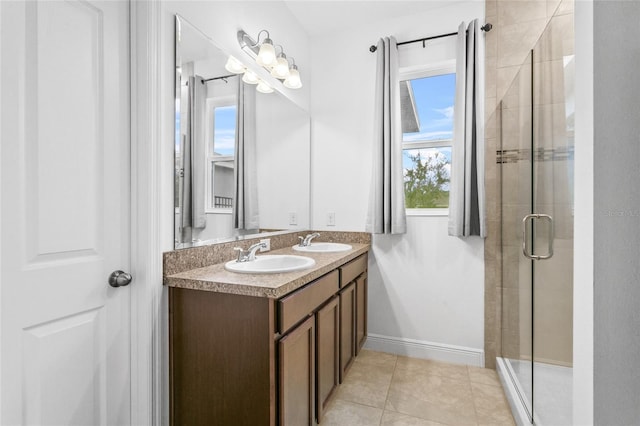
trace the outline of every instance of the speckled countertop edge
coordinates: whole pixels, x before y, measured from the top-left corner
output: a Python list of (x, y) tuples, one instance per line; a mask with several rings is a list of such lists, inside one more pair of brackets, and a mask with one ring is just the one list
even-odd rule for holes
[[(164, 277), (164, 284), (171, 287), (217, 292), (258, 297), (279, 298), (328, 273), (351, 260), (369, 251), (370, 244), (350, 243), (352, 247), (350, 251), (333, 253), (303, 253), (317, 262), (313, 267), (305, 270), (276, 274), (243, 274), (226, 271), (222, 263), (186, 271)], [(295, 251), (290, 247), (272, 251), (267, 254), (289, 254), (302, 255), (300, 252)]]

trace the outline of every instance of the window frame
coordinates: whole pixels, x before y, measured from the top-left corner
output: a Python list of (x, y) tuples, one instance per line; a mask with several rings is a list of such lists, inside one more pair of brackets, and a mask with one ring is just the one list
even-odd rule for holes
[[(456, 73), (456, 60), (450, 60), (428, 65), (424, 65), (399, 69), (399, 81), (412, 80), (443, 75)], [(406, 142), (402, 141), (402, 152), (406, 149), (433, 148), (450, 147), (452, 150), (453, 139), (441, 139), (437, 140), (423, 140)], [(405, 212), (407, 216), (411, 216), (418, 217), (422, 216), (427, 217), (446, 217), (449, 213), (449, 208), (407, 208), (405, 205)]]
[(219, 107), (237, 106), (236, 96), (230, 95), (216, 98), (208, 98), (206, 101), (206, 110), (207, 124), (205, 130), (205, 136), (207, 143), (207, 154), (205, 160), (207, 177), (206, 175), (205, 196), (206, 203), (205, 208), (205, 213), (212, 214), (232, 214), (232, 208), (219, 208), (214, 207), (214, 184), (213, 180), (214, 176), (214, 169), (215, 163), (219, 162), (234, 161), (236, 155), (213, 155), (215, 147), (215, 142), (214, 138), (215, 130), (215, 109)]

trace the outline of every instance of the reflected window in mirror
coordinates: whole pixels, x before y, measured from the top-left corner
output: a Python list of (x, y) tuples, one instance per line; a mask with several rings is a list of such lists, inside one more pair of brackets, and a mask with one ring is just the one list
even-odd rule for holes
[(208, 176), (206, 189), (207, 211), (211, 212), (231, 214), (233, 205), (234, 177), (234, 165), (236, 130), (237, 103), (236, 96), (228, 93), (235, 90), (237, 83), (232, 80), (228, 82), (222, 81), (209, 82), (210, 87), (208, 91), (213, 95), (207, 99), (207, 119), (208, 125), (207, 138), (208, 144), (207, 153), (207, 172)]

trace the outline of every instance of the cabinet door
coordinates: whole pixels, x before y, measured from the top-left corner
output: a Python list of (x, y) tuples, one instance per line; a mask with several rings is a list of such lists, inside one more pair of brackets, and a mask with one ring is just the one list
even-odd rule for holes
[(355, 282), (352, 282), (340, 292), (340, 381), (342, 384), (347, 371), (355, 357), (355, 319), (356, 307)]
[(356, 356), (360, 351), (366, 339), (367, 331), (367, 297), (368, 286), (366, 273), (358, 277), (356, 281)]
[(330, 397), (339, 384), (339, 326), (340, 322), (338, 297), (335, 297), (316, 313), (317, 370), (316, 378), (317, 382), (317, 405), (316, 409), (318, 423), (320, 422), (325, 408), (328, 402)]
[(315, 318), (311, 316), (279, 341), (279, 375), (280, 383), (279, 392), (280, 424), (284, 426), (294, 426), (313, 425), (314, 421), (315, 382)]

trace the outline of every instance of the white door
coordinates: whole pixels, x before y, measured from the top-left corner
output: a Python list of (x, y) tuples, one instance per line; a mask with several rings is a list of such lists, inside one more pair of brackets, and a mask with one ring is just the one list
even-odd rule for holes
[(130, 194), (129, 153), (129, 3), (125, 1), (0, 1), (0, 135), (0, 240), (0, 349), (1, 363), (0, 424), (5, 425), (125, 425), (130, 423), (130, 287), (111, 288), (106, 280), (113, 270), (129, 270)]

